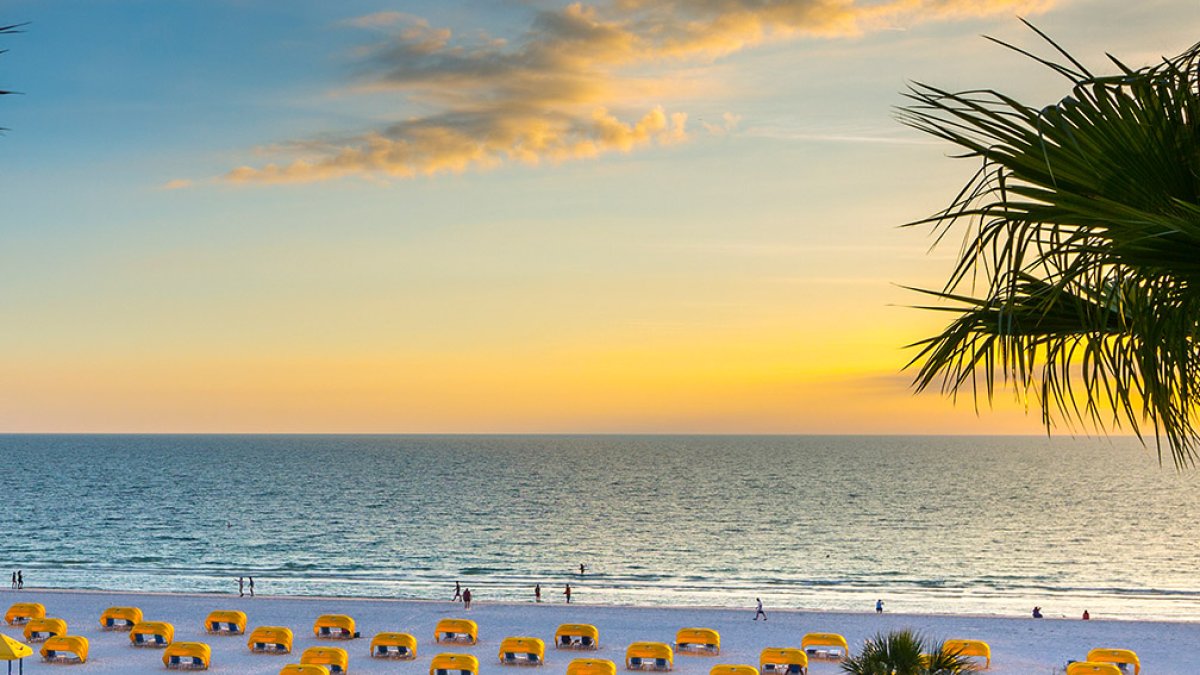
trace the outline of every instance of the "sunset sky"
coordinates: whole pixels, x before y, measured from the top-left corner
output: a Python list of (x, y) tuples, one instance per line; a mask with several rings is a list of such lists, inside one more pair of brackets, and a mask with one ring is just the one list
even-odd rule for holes
[(1066, 81), (979, 36), (986, 34), (1049, 54), (1015, 17), (1028, 18), (1087, 63), (1103, 69), (1106, 50), (1134, 67), (1176, 54), (1200, 39), (1197, 0), (601, 0), (576, 4), (531, 0), (388, 2), (382, 0), (6, 1), (0, 23), (32, 22), (23, 34), (0, 37), (0, 87), (24, 93), (0, 98), (3, 245), (0, 249), (0, 432), (629, 432), (752, 433), (1038, 433), (1041, 421), (1007, 399), (977, 417), (970, 401), (911, 393), (905, 345), (937, 331), (939, 317), (906, 308), (922, 300), (900, 285), (938, 286), (957, 252), (957, 239), (931, 251), (929, 230), (898, 227), (944, 206), (978, 166), (893, 120), (907, 81), (953, 88), (994, 87), (1042, 105), (1062, 98)]

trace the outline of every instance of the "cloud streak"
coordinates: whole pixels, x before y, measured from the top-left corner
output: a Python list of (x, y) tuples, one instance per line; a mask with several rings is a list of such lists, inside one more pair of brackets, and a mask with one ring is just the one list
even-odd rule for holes
[[(400, 93), (409, 109), (416, 107), (430, 112), (399, 118), (391, 124), (330, 140), (287, 142), (268, 151), (276, 160), (266, 165), (237, 167), (223, 177), (231, 183), (287, 183), (319, 181), (357, 175), (408, 178), (491, 168), (506, 163), (534, 164), (572, 160), (687, 140), (687, 113), (666, 107), (680, 85), (670, 79), (671, 68), (706, 62), (771, 41), (808, 37), (835, 38), (921, 23), (1000, 14), (1035, 13), (1049, 8), (1051, 0), (609, 0), (595, 5), (576, 4), (535, 13), (527, 30), (513, 42), (482, 35), (467, 39), (403, 12), (382, 12), (346, 20), (342, 25), (386, 36), (361, 50), (359, 94)], [(737, 126), (737, 117), (729, 114), (722, 125), (703, 124), (706, 133), (728, 133)]]

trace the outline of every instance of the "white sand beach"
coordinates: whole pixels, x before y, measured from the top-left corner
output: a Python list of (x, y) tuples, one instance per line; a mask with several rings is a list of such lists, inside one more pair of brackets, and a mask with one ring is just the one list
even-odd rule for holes
[[(427, 673), (431, 657), (442, 651), (462, 651), (478, 657), (482, 674), (514, 670), (497, 664), (497, 649), (503, 637), (525, 635), (543, 638), (549, 646), (559, 623), (594, 623), (600, 631), (601, 650), (583, 653), (548, 650), (544, 672), (562, 673), (570, 659), (592, 654), (621, 664), (627, 644), (641, 640), (672, 642), (678, 627), (712, 627), (722, 634), (722, 654), (718, 657), (676, 656), (675, 671), (684, 675), (704, 675), (715, 663), (757, 663), (761, 648), (798, 645), (806, 632), (836, 632), (845, 635), (853, 650), (876, 631), (908, 627), (937, 638), (965, 637), (986, 640), (993, 650), (992, 673), (999, 675), (1041, 675), (1061, 672), (1068, 660), (1082, 660), (1091, 647), (1116, 647), (1136, 650), (1146, 675), (1189, 675), (1200, 671), (1200, 624), (1188, 623), (1048, 619), (788, 611), (772, 608), (767, 600), (768, 621), (753, 621), (752, 601), (745, 611), (701, 608), (644, 608), (564, 604), (554, 592), (554, 603), (489, 603), (480, 598), (469, 612), (452, 602), (324, 598), (265, 597), (245, 598), (224, 595), (154, 594), (28, 589), (0, 594), (4, 608), (17, 601), (44, 603), (48, 616), (66, 619), (71, 633), (89, 638), (91, 652), (87, 665), (66, 666), (41, 663), (38, 656), (26, 659), (25, 672), (94, 672), (165, 673), (159, 650), (130, 647), (127, 633), (102, 631), (97, 621), (101, 611), (108, 606), (138, 605), (147, 619), (174, 623), (176, 641), (202, 641), (212, 645), (212, 672), (275, 675), (284, 664), (298, 662), (302, 650), (315, 645), (340, 646), (349, 650), (351, 673)], [(297, 635), (292, 656), (258, 655), (248, 651), (244, 636), (208, 636), (201, 627), (206, 614), (220, 608), (246, 611), (250, 625), (284, 625)], [(375, 660), (368, 656), (369, 637), (380, 631), (407, 631), (419, 639), (418, 659), (406, 662)], [(448, 648), (433, 643), (434, 625), (443, 617), (467, 617), (479, 623), (480, 641), (474, 646)], [(316, 640), (311, 629), (315, 617), (327, 613), (350, 614), (363, 638), (351, 641)], [(835, 663), (814, 661), (810, 674), (840, 673)], [(3, 634), (23, 640), (20, 627), (4, 625)]]

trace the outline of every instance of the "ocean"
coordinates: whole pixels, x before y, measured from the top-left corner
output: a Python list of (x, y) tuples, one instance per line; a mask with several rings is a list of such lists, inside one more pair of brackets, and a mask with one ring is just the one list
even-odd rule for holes
[(536, 583), (547, 601), (559, 602), (569, 582), (575, 603), (748, 607), (760, 596), (769, 609), (871, 611), (879, 598), (890, 612), (1025, 615), (1038, 604), (1048, 616), (1078, 616), (1085, 608), (1096, 618), (1200, 620), (1196, 525), (1200, 502), (1196, 471), (1179, 473), (1133, 439), (1050, 439), (1038, 437), (716, 436), (546, 436), (0, 435), (4, 496), (0, 503), (0, 574), (22, 569), (28, 586), (143, 591), (237, 593), (237, 576), (252, 575), (259, 594), (449, 599), (457, 580), (480, 601), (532, 601)]

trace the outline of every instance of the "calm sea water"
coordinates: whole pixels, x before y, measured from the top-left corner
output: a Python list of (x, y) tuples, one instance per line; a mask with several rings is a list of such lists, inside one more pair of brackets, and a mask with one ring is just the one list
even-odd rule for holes
[(1197, 530), (1200, 495), (1197, 473), (1178, 473), (1132, 440), (941, 437), (199, 436), (0, 436), (4, 497), (0, 502), (0, 571), (23, 568), (29, 586), (166, 591), (236, 592), (236, 575), (253, 574), (260, 593), (448, 599), (458, 579), (481, 600), (530, 600), (536, 582), (549, 600), (560, 601), (563, 584), (570, 582), (579, 602), (749, 607), (760, 596), (768, 606), (865, 611), (880, 597), (891, 611), (1025, 615), (1035, 603), (1051, 615), (1077, 616), (1085, 608), (1098, 617), (1200, 620)]

